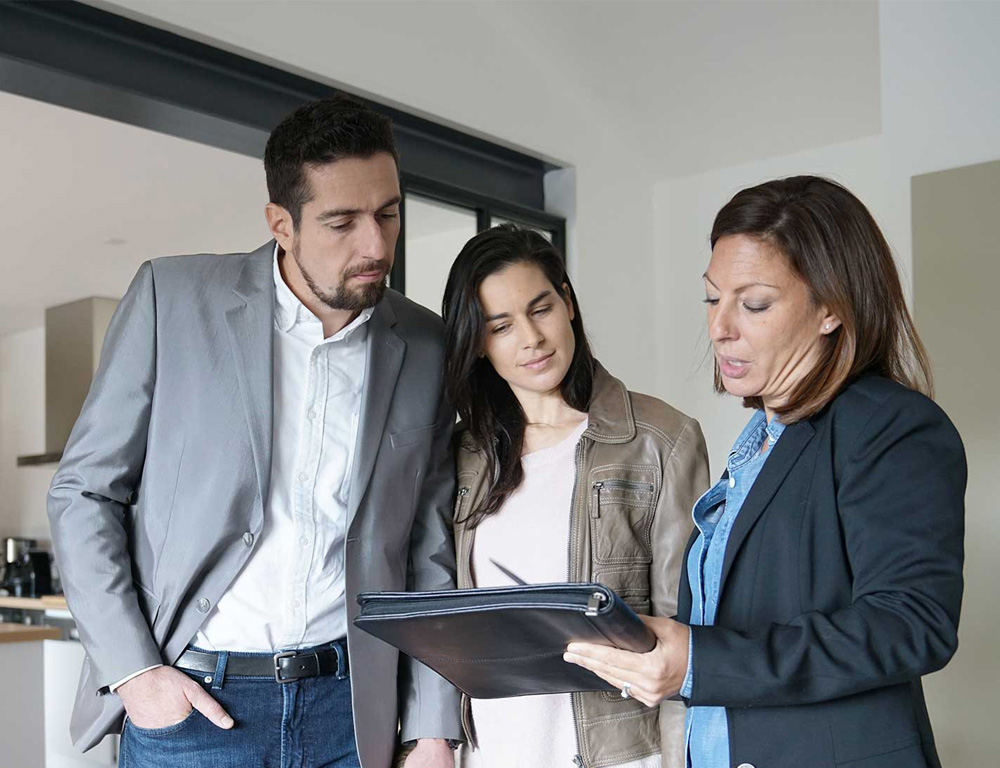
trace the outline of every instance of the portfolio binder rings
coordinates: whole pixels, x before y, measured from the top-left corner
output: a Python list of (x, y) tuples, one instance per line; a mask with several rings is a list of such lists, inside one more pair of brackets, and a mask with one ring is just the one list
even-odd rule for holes
[(359, 594), (360, 613), (353, 624), (430, 667), (472, 698), (491, 698), (584, 691), (612, 691), (616, 689), (586, 669), (564, 661), (562, 655), (570, 641), (590, 642), (637, 652), (648, 652), (655, 646), (655, 636), (638, 617), (611, 589), (596, 583), (570, 583), (408, 593), (372, 592)]

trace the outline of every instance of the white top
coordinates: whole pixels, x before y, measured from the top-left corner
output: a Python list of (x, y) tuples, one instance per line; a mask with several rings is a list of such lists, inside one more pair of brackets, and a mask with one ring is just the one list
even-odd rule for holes
[[(490, 562), (494, 560), (528, 583), (562, 583), (568, 580), (570, 516), (575, 479), (575, 449), (589, 422), (585, 420), (560, 444), (523, 456), (524, 481), (508, 498), (499, 512), (483, 521), (477, 528), (472, 554), (472, 574), (477, 587), (511, 586), (512, 581)], [(578, 751), (570, 694), (558, 694), (498, 699), (472, 699), (472, 711), (479, 749), (460, 748), (459, 768), (572, 768)], [(628, 763), (628, 768), (660, 768), (660, 755)]]
[(276, 296), (273, 336), (273, 430), (270, 487), (264, 513), (263, 527), (253, 554), (212, 611), (192, 642), (199, 647), (214, 650), (265, 652), (314, 646), (346, 636), (345, 544), (350, 482), (357, 439), (368, 352), (366, 324), (374, 310), (364, 310), (351, 324), (324, 340), (322, 322), (303, 305), (284, 282), (279, 271), (276, 246), (273, 272)]

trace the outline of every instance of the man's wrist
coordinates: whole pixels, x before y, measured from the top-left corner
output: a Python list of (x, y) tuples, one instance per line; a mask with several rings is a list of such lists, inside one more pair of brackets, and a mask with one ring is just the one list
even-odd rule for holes
[(124, 684), (151, 670), (164, 666), (162, 662), (145, 668), (135, 672), (122, 679), (117, 681), (109, 686), (109, 692), (114, 693)]
[(455, 750), (463, 743), (461, 740), (433, 737), (428, 738), (422, 738), (414, 739), (402, 742), (402, 746), (407, 747), (414, 747), (423, 741), (437, 741), (444, 742), (450, 749)]

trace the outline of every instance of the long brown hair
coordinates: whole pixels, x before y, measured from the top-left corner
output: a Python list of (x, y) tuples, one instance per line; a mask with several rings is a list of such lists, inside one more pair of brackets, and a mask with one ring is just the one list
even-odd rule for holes
[(442, 304), (446, 343), (445, 388), (477, 450), (484, 451), (490, 478), (489, 490), (481, 505), (460, 521), (471, 528), (498, 511), (508, 497), (523, 481), (521, 458), (526, 417), (520, 404), (510, 387), (482, 353), (486, 331), (486, 322), (479, 296), (479, 287), (486, 278), (517, 263), (527, 263), (538, 267), (561, 297), (569, 296), (575, 313), (571, 323), (575, 341), (575, 350), (570, 366), (559, 388), (563, 398), (575, 410), (588, 411), (593, 387), (594, 361), (584, 330), (582, 316), (560, 252), (536, 231), (505, 223), (480, 233), (467, 242), (451, 267)]
[[(811, 417), (833, 399), (846, 385), (864, 374), (878, 374), (932, 397), (933, 388), (930, 364), (907, 307), (891, 250), (872, 215), (861, 201), (840, 184), (817, 176), (800, 176), (770, 181), (738, 192), (717, 214), (711, 233), (712, 249), (721, 237), (741, 234), (759, 239), (783, 254), (792, 270), (809, 285), (812, 300), (837, 315), (842, 325), (824, 338), (819, 363), (796, 386), (785, 405), (774, 409), (786, 424)], [(715, 389), (724, 394), (725, 390), (717, 360), (715, 364)], [(745, 407), (764, 408), (761, 397), (743, 398)]]

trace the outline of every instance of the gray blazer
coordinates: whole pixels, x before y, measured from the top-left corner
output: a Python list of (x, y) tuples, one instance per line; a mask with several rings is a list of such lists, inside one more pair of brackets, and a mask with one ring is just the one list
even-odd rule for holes
[[(262, 528), (271, 461), (272, 405), (273, 241), (250, 254), (190, 256), (158, 259), (142, 264), (108, 328), (98, 371), (50, 488), (48, 505), (53, 541), (68, 601), (87, 653), (71, 724), (74, 743), (87, 750), (123, 722), (123, 706), (105, 687), (141, 668), (175, 661), (252, 552)], [(434, 314), (389, 289), (369, 321), (369, 356), (346, 539), (346, 580), (355, 729), (360, 757), (365, 768), (389, 767), (400, 723), (403, 741), (420, 737), (460, 738), (458, 692), (426, 667), (398, 657), (397, 650), (353, 628), (357, 592), (372, 590), (435, 590), (454, 586), (454, 557), (450, 526), (454, 466), (449, 444), (455, 417), (442, 396), (443, 342), (441, 320)]]

